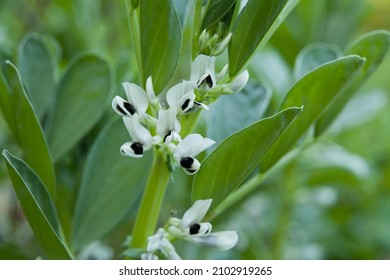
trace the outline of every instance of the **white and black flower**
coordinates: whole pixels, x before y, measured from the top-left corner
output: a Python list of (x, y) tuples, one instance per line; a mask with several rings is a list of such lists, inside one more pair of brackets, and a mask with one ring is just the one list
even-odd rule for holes
[(152, 137), (148, 129), (147, 129), (141, 124), (137, 115), (134, 115), (130, 117), (123, 117), (124, 123), (132, 139), (132, 142), (128, 142), (122, 145), (120, 149), (121, 153), (124, 155), (133, 157), (138, 158), (142, 157), (144, 152), (152, 147)]
[(212, 233), (212, 225), (208, 222), (202, 222), (212, 202), (211, 198), (205, 200), (199, 200), (195, 201), (192, 207), (185, 212), (182, 219), (174, 218), (170, 218), (170, 225), (167, 230), (173, 235), (179, 238), (183, 238), (189, 241), (215, 247), (222, 250), (227, 250), (235, 246), (238, 240), (238, 234), (234, 231), (224, 231)]
[(174, 108), (179, 115), (186, 113), (190, 111), (194, 108), (195, 100), (196, 96), (194, 92), (195, 85), (189, 81), (183, 81), (183, 82), (174, 86), (168, 90), (166, 98), (168, 104), (170, 108)]
[(156, 125), (157, 134), (162, 137), (162, 141), (165, 143), (170, 143), (174, 140), (179, 141), (181, 141), (181, 138), (179, 134), (181, 129), (181, 127), (180, 123), (176, 118), (176, 111), (174, 108), (170, 108), (167, 110), (160, 110), (158, 115), (157, 126)]
[(191, 74), (191, 80), (196, 86), (199, 90), (204, 91), (210, 90), (216, 86), (215, 63), (215, 57), (201, 54), (201, 55), (197, 56), (194, 61), (192, 65)]
[(146, 92), (142, 88), (135, 84), (126, 82), (122, 83), (128, 100), (125, 100), (119, 96), (115, 96), (112, 102), (112, 107), (116, 113), (123, 117), (127, 116), (129, 117), (137, 113), (141, 118), (145, 113), (148, 107), (148, 97)]
[(190, 134), (183, 139), (176, 147), (174, 151), (174, 158), (179, 165), (184, 169), (186, 173), (191, 175), (196, 173), (199, 169), (201, 164), (195, 157), (197, 155), (208, 148), (216, 142), (212, 140), (203, 137), (199, 134)]

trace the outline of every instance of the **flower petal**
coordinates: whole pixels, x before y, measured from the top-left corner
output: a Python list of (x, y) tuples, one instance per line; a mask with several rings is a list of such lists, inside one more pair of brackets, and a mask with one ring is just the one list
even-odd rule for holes
[(146, 83), (146, 93), (148, 98), (150, 102), (153, 102), (156, 98), (156, 96), (154, 90), (152, 79), (151, 75), (150, 77), (147, 78)]
[(148, 105), (148, 98), (146, 92), (139, 86), (135, 84), (127, 82), (122, 83), (122, 84), (126, 93), (126, 95), (129, 101), (134, 107), (135, 108), (137, 113), (141, 116), (146, 112)]
[(159, 113), (156, 130), (157, 128), (157, 134), (161, 136), (163, 138), (163, 142), (168, 143), (172, 142), (172, 140), (177, 139), (178, 133), (179, 133), (181, 129), (181, 125), (180, 124), (176, 118), (176, 110), (172, 108), (171, 108), (167, 110), (160, 110)]
[(180, 164), (181, 166), (188, 175), (192, 175), (196, 173), (199, 169), (201, 165), (199, 161), (195, 158), (189, 157), (184, 157), (180, 159)]
[(211, 82), (211, 87), (215, 86), (216, 82), (214, 81), (216, 80), (215, 75), (215, 57), (208, 56), (204, 55), (200, 55), (195, 58), (195, 59), (192, 65), (191, 74), (191, 81), (195, 83), (198, 86), (204, 83), (206, 78), (211, 79), (207, 82)]
[(128, 142), (124, 144), (123, 144), (120, 149), (121, 154), (125, 156), (128, 156), (136, 158), (141, 158), (143, 155), (144, 149), (141, 143), (137, 142)]
[(136, 110), (135, 110), (134, 106), (119, 96), (115, 96), (112, 101), (112, 107), (116, 113), (123, 117), (126, 116), (130, 116), (134, 114)]
[(189, 234), (192, 236), (200, 236), (204, 235), (209, 234), (211, 233), (212, 227), (211, 223), (206, 222), (204, 223), (198, 223), (192, 224), (188, 230)]
[(237, 231), (220, 231), (222, 232), (217, 232), (206, 235), (200, 236), (191, 236), (186, 237), (186, 240), (197, 243), (205, 245), (207, 245), (215, 247), (221, 250), (226, 250), (230, 249), (235, 246), (238, 240), (238, 236), (236, 232)]
[(195, 86), (192, 82), (188, 81), (183, 81), (183, 82), (174, 86), (170, 89), (168, 90), (166, 98), (167, 100), (168, 105), (172, 108), (176, 108), (177, 112), (182, 112), (184, 113), (188, 111), (193, 107), (193, 103), (196, 97), (193, 91), (195, 87)]
[(177, 145), (177, 146), (174, 152), (174, 157), (177, 162), (180, 163), (180, 160), (185, 157), (194, 157), (200, 153), (201, 152), (205, 150), (215, 143), (216, 142), (212, 140), (207, 138), (203, 138), (200, 134), (191, 134), (187, 136)]
[(212, 199), (207, 199), (205, 200), (199, 200), (195, 201), (191, 208), (188, 209), (184, 214), (180, 225), (180, 229), (184, 230), (188, 228), (192, 225), (196, 223), (198, 223), (203, 219), (209, 208), (212, 202)]
[(142, 144), (143, 148), (146, 150), (150, 149), (152, 146), (152, 137), (149, 131), (140, 123), (138, 115), (134, 115), (130, 117), (123, 117), (123, 121), (128, 131), (134, 142), (138, 142)]

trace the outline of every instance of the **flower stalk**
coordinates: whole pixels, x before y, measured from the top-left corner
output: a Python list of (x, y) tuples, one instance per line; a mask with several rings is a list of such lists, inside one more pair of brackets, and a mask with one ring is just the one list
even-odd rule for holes
[(170, 176), (170, 171), (166, 168), (163, 156), (161, 152), (157, 151), (154, 156), (153, 162), (148, 180), (147, 182), (133, 230), (132, 234), (131, 243), (128, 247), (135, 248), (145, 248), (148, 242), (147, 237), (153, 235), (156, 229), (158, 218), (166, 189)]

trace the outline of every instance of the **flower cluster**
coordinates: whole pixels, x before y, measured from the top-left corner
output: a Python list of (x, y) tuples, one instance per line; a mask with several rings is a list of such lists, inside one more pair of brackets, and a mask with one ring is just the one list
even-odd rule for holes
[(161, 228), (157, 230), (156, 234), (148, 238), (148, 243), (147, 252), (140, 257), (144, 259), (154, 260), (158, 258), (156, 254), (158, 251), (164, 255), (167, 259), (180, 259), (180, 257), (175, 250), (174, 246), (171, 244), (170, 239), (179, 238), (192, 242), (205, 245), (212, 246), (221, 250), (228, 250), (235, 246), (238, 240), (238, 234), (234, 231), (224, 231), (212, 233), (212, 225), (208, 222), (202, 222), (202, 221), (210, 206), (212, 201), (211, 199), (195, 201), (191, 208), (186, 211), (181, 219), (174, 217), (170, 218), (166, 229)]
[[(210, 103), (221, 94), (231, 93), (241, 90), (245, 85), (248, 79), (248, 71), (244, 72), (231, 82), (227, 84), (227, 65), (217, 76), (215, 72), (215, 57), (199, 55), (192, 64), (191, 81), (184, 81), (167, 90), (165, 102), (161, 102), (154, 92), (152, 78), (148, 78), (146, 82), (146, 90), (135, 84), (127, 82), (122, 83), (128, 100), (116, 95), (112, 101), (112, 106), (115, 112), (122, 117), (132, 141), (123, 144), (120, 149), (121, 154), (136, 158), (142, 157), (144, 152), (154, 147), (160, 148), (165, 154), (167, 159), (173, 159), (176, 164), (182, 167), (187, 174), (194, 174), (200, 169), (200, 162), (194, 157), (215, 143), (213, 140), (204, 137), (199, 134), (191, 134), (182, 139), (180, 135), (181, 128), (180, 119), (183, 115), (191, 113), (201, 108), (208, 110), (206, 103)], [(172, 162), (168, 163), (172, 167)]]

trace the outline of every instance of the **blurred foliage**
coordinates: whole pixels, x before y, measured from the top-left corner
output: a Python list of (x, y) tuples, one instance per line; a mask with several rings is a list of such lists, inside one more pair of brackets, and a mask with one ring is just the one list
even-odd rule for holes
[[(390, 53), (384, 62), (351, 101), (331, 128), (314, 144), (308, 146), (300, 155), (285, 163), (283, 167), (270, 174), (257, 190), (215, 221), (215, 228), (230, 228), (238, 231), (240, 238), (236, 248), (228, 252), (219, 252), (178, 242), (178, 250), (184, 258), (284, 259), (390, 259), (390, 142), (390, 112), (389, 108), (390, 92)], [(114, 92), (121, 92), (121, 81), (136, 81), (136, 59), (132, 48), (125, 5), (123, 0), (55, 0), (0, 0), (0, 56), (16, 61), (18, 44), (27, 33), (36, 32), (59, 43), (51, 45), (57, 57), (61, 74), (71, 59), (85, 51), (95, 51), (103, 54), (113, 66), (115, 74)], [(343, 50), (360, 35), (375, 29), (390, 30), (390, 2), (386, 0), (332, 0), (322, 1), (302, 0), (278, 30), (266, 48), (256, 55), (250, 65), (251, 77), (262, 82), (267, 90), (261, 90), (261, 99), (270, 104), (267, 109), (259, 107), (260, 115), (270, 115), (277, 108), (285, 93), (294, 83), (294, 67), (296, 59), (301, 50), (311, 43), (323, 43), (334, 44)], [(16, 198), (3, 161), (0, 161), (0, 259), (31, 259), (41, 254)], [(69, 230), (76, 202), (89, 147), (112, 115), (107, 104), (102, 117), (83, 137), (75, 148), (56, 164), (58, 185), (60, 186), (59, 213), (66, 235)], [(189, 204), (188, 195), (192, 182), (192, 177), (184, 177), (182, 173), (176, 172), (174, 178), (176, 184), (169, 186), (161, 216), (161, 222), (168, 218), (171, 209), (176, 209), (178, 213), (183, 213)], [(115, 258), (120, 258), (121, 244), (128, 234), (134, 219), (135, 204), (127, 209), (126, 216), (110, 235), (102, 239), (102, 243), (113, 248)], [(2, 114), (0, 114), (0, 145), (17, 154), (18, 150), (12, 138)], [(177, 8), (182, 22), (185, 12), (185, 6), (178, 0)], [(271, 90), (273, 94), (269, 97), (264, 95)]]

